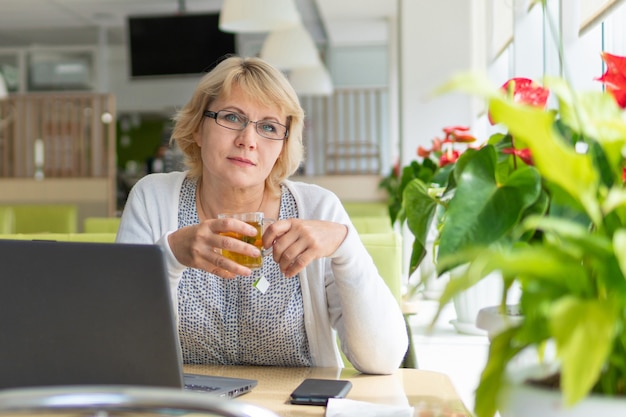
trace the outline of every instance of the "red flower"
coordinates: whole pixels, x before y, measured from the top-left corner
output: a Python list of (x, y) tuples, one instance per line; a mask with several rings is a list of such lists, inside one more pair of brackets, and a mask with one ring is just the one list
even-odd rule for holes
[(466, 133), (456, 133), (454, 136), (454, 141), (458, 143), (470, 143), (476, 141), (476, 139), (473, 135)]
[(600, 77), (595, 79), (605, 84), (606, 88), (614, 97), (617, 103), (622, 109), (626, 108), (626, 57), (619, 56), (604, 52), (601, 55), (607, 67), (606, 72)]
[(530, 149), (526, 148), (522, 149), (517, 149), (510, 147), (512, 148), (506, 148), (501, 151), (505, 154), (512, 154), (520, 158), (525, 164), (529, 165), (533, 165), (533, 162), (531, 153)]
[(443, 143), (443, 141), (442, 140), (438, 138), (434, 138), (432, 141), (433, 146), (432, 147), (431, 151), (433, 152), (437, 152), (441, 151)]
[(444, 142), (470, 143), (476, 141), (476, 138), (472, 135), (468, 133), (470, 127), (464, 126), (452, 126), (448, 127), (444, 127), (443, 130), (446, 136)]
[(475, 142), (476, 138), (472, 135), (468, 133), (470, 127), (466, 126), (449, 126), (443, 128), (443, 133), (447, 134), (445, 140), (444, 138), (444, 143), (456, 142), (461, 143), (468, 143)]
[[(545, 108), (550, 92), (549, 90), (541, 86), (532, 80), (527, 78), (516, 77), (518, 78), (512, 78), (502, 85), (501, 89), (511, 94), (513, 98), (514, 102), (525, 104), (535, 107)], [(488, 114), (488, 118), (491, 124), (494, 124), (490, 114)]]
[(422, 158), (427, 158), (430, 156), (431, 150), (429, 150), (421, 146), (418, 146), (417, 151), (417, 155)]
[(444, 152), (443, 152), (439, 160), (439, 166), (442, 167), (446, 165), (454, 163), (459, 158), (460, 154), (459, 150), (450, 149)]
[(513, 98), (515, 102), (526, 104), (536, 107), (545, 107), (549, 96), (549, 91), (532, 80), (527, 78), (512, 78), (501, 87), (506, 91), (509, 91), (512, 85)]
[(401, 168), (399, 159), (398, 161), (397, 159), (393, 166), (393, 176), (397, 178), (399, 178), (400, 174), (400, 170)]
[(450, 126), (448, 127), (444, 127), (443, 130), (446, 135), (446, 136), (459, 131), (463, 131), (464, 132), (469, 131), (469, 127), (465, 126)]

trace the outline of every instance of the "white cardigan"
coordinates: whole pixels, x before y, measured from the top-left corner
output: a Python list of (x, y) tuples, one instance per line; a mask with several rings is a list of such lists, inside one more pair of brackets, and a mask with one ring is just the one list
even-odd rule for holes
[[(284, 184), (289, 188), (296, 201), (300, 218), (326, 220), (348, 225), (349, 230), (346, 239), (330, 257), (313, 261), (299, 274), (303, 301), (305, 324), (313, 366), (332, 367), (343, 366), (337, 346), (335, 329), (340, 338), (345, 355), (360, 372), (376, 374), (389, 374), (398, 368), (407, 350), (408, 340), (405, 322), (398, 304), (378, 272), (372, 259), (360, 239), (338, 197), (331, 192), (315, 185), (286, 180)], [(155, 243), (161, 246), (165, 253), (173, 304), (177, 312), (177, 287), (183, 272), (186, 267), (177, 261), (169, 246), (167, 236), (178, 228), (179, 195), (186, 172), (174, 172), (165, 174), (151, 174), (143, 178), (132, 188), (122, 216), (116, 242), (137, 243)]]

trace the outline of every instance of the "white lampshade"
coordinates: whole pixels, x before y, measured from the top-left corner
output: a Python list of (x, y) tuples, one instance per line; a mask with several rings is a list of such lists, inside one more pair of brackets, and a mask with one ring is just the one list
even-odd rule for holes
[(325, 67), (321, 64), (313, 67), (304, 67), (293, 69), (289, 74), (289, 79), (296, 92), (300, 95), (327, 96), (333, 94), (333, 84), (330, 75)]
[(259, 56), (281, 70), (289, 70), (302, 67), (312, 67), (321, 65), (318, 50), (312, 38), (303, 25), (299, 24), (286, 29), (276, 30), (269, 33), (264, 42)]
[(1, 73), (0, 74), (0, 100), (4, 99), (8, 97), (8, 90), (5, 82), (3, 77)]
[(286, 28), (301, 23), (301, 18), (293, 0), (224, 0), (221, 10), (219, 20), (219, 29), (225, 32), (245, 33), (254, 32), (268, 32), (274, 30)]

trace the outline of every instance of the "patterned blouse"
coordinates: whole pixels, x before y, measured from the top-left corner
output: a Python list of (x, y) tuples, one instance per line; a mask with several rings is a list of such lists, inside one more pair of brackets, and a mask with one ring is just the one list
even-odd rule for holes
[[(253, 270), (252, 276), (238, 276), (234, 279), (226, 279), (199, 269), (187, 268), (184, 272), (178, 287), (179, 334), (184, 363), (203, 364), (263, 365), (278, 366), (311, 366), (311, 358), (304, 323), (302, 295), (298, 276), (286, 279), (271, 256), (265, 256), (262, 269)], [(187, 178), (182, 185), (179, 205), (178, 226), (182, 227), (199, 223), (196, 207), (196, 180)], [(286, 187), (282, 187), (279, 219), (296, 218), (298, 211), (293, 196)], [(264, 294), (252, 285), (263, 274), (269, 283), (269, 287)]]

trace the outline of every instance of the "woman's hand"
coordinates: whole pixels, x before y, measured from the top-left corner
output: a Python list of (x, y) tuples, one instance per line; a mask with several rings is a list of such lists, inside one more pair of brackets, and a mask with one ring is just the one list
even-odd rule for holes
[(329, 256), (336, 250), (346, 237), (348, 230), (346, 225), (327, 221), (293, 219), (277, 221), (268, 227), (263, 236), (263, 248), (273, 247), (273, 258), (279, 265), (285, 276), (292, 277), (301, 271), (313, 260)]
[(261, 256), (259, 250), (252, 245), (232, 237), (219, 235), (224, 232), (233, 232), (251, 236), (255, 236), (257, 231), (254, 227), (242, 221), (235, 219), (210, 219), (198, 224), (181, 228), (169, 235), (168, 242), (173, 253), (179, 262), (189, 267), (201, 269), (224, 278), (233, 278), (237, 275), (247, 276), (252, 273), (251, 269), (226, 258), (221, 253), (221, 248), (253, 257)]

